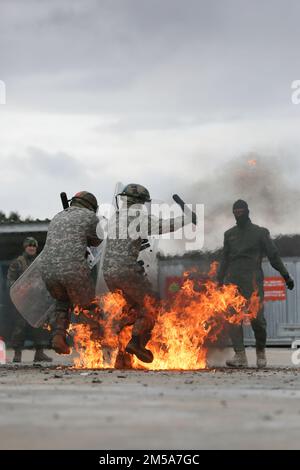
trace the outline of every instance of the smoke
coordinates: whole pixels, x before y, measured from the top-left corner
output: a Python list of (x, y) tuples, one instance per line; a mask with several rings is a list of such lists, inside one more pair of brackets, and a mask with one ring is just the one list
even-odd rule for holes
[(299, 165), (296, 159), (291, 156), (265, 156), (254, 153), (248, 153), (232, 160), (216, 170), (209, 178), (201, 179), (191, 187), (189, 191), (185, 191), (188, 195), (187, 201), (195, 203), (203, 203), (205, 207), (205, 249), (214, 249), (222, 245), (223, 237), (223, 232), (235, 224), (232, 212), (232, 203), (238, 199), (244, 199), (249, 203), (251, 222), (267, 227), (270, 231), (272, 236), (283, 234), (292, 234), (299, 233), (300, 219), (300, 213), (299, 209), (300, 195), (299, 184), (295, 177), (299, 170)]

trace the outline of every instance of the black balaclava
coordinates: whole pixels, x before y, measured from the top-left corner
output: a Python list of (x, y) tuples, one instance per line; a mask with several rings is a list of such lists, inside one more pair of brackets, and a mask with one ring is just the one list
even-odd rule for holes
[(247, 202), (243, 200), (239, 199), (233, 205), (233, 213), (236, 220), (237, 225), (240, 227), (244, 227), (249, 220), (249, 210)]

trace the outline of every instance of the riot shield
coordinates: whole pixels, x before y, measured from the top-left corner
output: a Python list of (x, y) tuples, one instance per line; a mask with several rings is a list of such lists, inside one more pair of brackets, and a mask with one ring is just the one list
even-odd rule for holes
[(49, 319), (54, 311), (54, 300), (50, 295), (42, 279), (39, 268), (39, 262), (40, 254), (29, 267), (17, 280), (12, 286), (10, 290), (10, 296), (13, 303), (19, 312), (30, 325), (36, 328), (40, 327)]
[[(145, 272), (152, 286), (154, 292), (159, 292), (158, 279), (158, 262), (159, 240), (159, 236), (149, 235), (145, 242), (142, 246), (139, 256), (138, 261), (142, 261), (144, 266)], [(155, 204), (161, 205), (162, 201), (153, 199), (149, 208), (149, 213), (152, 214), (152, 205)]]
[[(104, 260), (105, 253), (107, 240), (105, 238), (100, 246), (101, 250), (98, 256), (97, 268), (98, 274), (97, 273), (96, 292), (96, 296), (100, 296), (105, 293), (108, 292), (108, 288), (104, 279), (102, 268)], [(116, 196), (122, 191), (124, 187), (123, 183), (119, 182), (116, 185), (114, 193), (110, 210), (108, 214), (105, 214), (109, 224), (109, 220), (113, 213), (117, 208)]]

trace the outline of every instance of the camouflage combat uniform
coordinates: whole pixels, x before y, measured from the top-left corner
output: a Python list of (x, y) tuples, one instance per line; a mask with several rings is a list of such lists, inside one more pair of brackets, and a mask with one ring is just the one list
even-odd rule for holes
[(103, 276), (110, 291), (121, 290), (131, 310), (131, 323), (134, 323), (133, 332), (133, 336), (144, 336), (144, 345), (150, 338), (150, 333), (154, 325), (154, 320), (150, 315), (146, 313), (144, 306), (144, 300), (146, 295), (150, 296), (155, 299), (156, 295), (142, 267), (137, 263), (143, 239), (145, 239), (150, 235), (173, 232), (181, 228), (187, 223), (183, 216), (165, 220), (149, 215), (141, 208), (138, 228), (139, 232), (138, 236), (132, 235), (129, 227), (136, 218), (136, 214), (130, 215), (130, 208), (118, 210), (109, 222), (108, 229), (108, 235), (103, 265)]
[[(29, 334), (33, 340), (36, 349), (42, 349), (42, 340), (41, 329), (32, 328), (26, 321), (19, 313), (14, 307), (15, 316), (14, 314), (15, 319), (14, 326), (11, 338), (12, 347), (16, 350), (21, 350), (24, 346), (24, 344), (27, 334)], [(20, 256), (12, 261), (9, 267), (7, 275), (7, 285), (9, 289), (14, 283), (32, 263), (35, 260), (36, 256), (30, 256), (25, 252)]]
[[(266, 343), (266, 321), (264, 315), (264, 307), (263, 303), (264, 295), (264, 285), (263, 287), (264, 276), (262, 268), (262, 260), (264, 256), (267, 256), (273, 268), (277, 270), (286, 279), (289, 275), (279, 255), (276, 247), (270, 236), (269, 231), (265, 228), (255, 225), (248, 219), (247, 223), (241, 227), (237, 225), (225, 232), (223, 254), (218, 273), (218, 282), (227, 284), (232, 283), (238, 286), (241, 293), (248, 300), (257, 288), (261, 303), (261, 307), (256, 318), (251, 323), (255, 336), (257, 350), (264, 350)], [(242, 325), (230, 326), (230, 334), (235, 352), (244, 351), (243, 332)]]
[(96, 233), (96, 228), (99, 220), (94, 211), (81, 207), (71, 206), (71, 207), (57, 214), (51, 222), (49, 227), (45, 246), (40, 257), (40, 271), (43, 279), (50, 294), (56, 301), (56, 305), (55, 324), (53, 328), (53, 335), (61, 333), (65, 333), (69, 325), (70, 319), (70, 307), (73, 305), (88, 306), (95, 296), (95, 287), (86, 258), (86, 251), (88, 246), (98, 246), (101, 242)]

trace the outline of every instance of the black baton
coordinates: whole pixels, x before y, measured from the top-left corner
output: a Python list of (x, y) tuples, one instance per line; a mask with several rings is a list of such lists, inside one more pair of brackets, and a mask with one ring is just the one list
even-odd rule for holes
[(197, 223), (197, 218), (196, 214), (187, 207), (185, 202), (182, 200), (178, 194), (174, 194), (173, 196), (173, 200), (179, 205), (183, 212), (186, 212), (187, 214), (191, 213), (192, 217), (192, 222), (195, 226)]
[(60, 195), (61, 200), (62, 204), (64, 210), (68, 208), (69, 208), (69, 202), (67, 196), (68, 195), (64, 192), (61, 192)]

